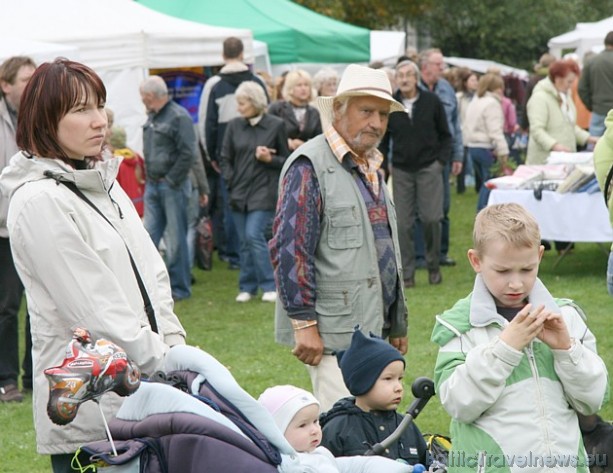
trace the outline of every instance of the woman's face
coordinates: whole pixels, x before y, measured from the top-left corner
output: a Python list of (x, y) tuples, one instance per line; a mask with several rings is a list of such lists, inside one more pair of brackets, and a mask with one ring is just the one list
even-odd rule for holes
[(564, 77), (556, 77), (554, 80), (554, 86), (558, 91), (563, 93), (567, 93), (576, 79), (576, 73), (570, 72)]
[(290, 93), (290, 100), (298, 104), (308, 103), (308, 102), (311, 97), (311, 86), (310, 82), (306, 79), (300, 78), (296, 84), (295, 84)]
[(237, 104), (237, 110), (241, 116), (247, 119), (255, 116), (258, 114), (250, 99), (246, 97), (240, 96), (236, 96)]
[(468, 78), (466, 82), (466, 86), (467, 90), (471, 92), (475, 92), (477, 90), (478, 86), (478, 79), (476, 75), (475, 74), (471, 74)]
[(327, 80), (322, 84), (320, 92), (320, 96), (335, 96), (336, 94), (338, 83), (337, 79), (333, 78)]
[(58, 143), (68, 158), (78, 160), (82, 160), (86, 156), (95, 156), (99, 154), (105, 138), (105, 133), (107, 125), (107, 116), (104, 108), (104, 104), (99, 104), (94, 94), (89, 94), (89, 98), (87, 102), (83, 99), (69, 110), (67, 114), (59, 121), (58, 128)]

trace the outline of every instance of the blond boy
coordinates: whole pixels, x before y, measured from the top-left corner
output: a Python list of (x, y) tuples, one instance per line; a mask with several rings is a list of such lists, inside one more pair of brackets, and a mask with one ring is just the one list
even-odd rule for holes
[(440, 346), (435, 369), (436, 390), (445, 409), (451, 416), (452, 451), (449, 458), (449, 472), (495, 470), (527, 473), (541, 471), (588, 472), (587, 459), (578, 425), (577, 414), (589, 415), (598, 411), (604, 401), (608, 383), (606, 366), (596, 352), (595, 338), (584, 323), (581, 310), (570, 300), (554, 299), (537, 276), (543, 250), (537, 222), (524, 208), (516, 204), (503, 204), (486, 207), (477, 215), (473, 235), (473, 248), (468, 251), (468, 258), (477, 275), (472, 293), (437, 318), (431, 339)]

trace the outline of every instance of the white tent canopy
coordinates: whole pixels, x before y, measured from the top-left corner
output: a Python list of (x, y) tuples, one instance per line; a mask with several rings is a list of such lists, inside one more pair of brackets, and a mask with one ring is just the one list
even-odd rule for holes
[(122, 0), (18, 0), (4, 4), (0, 18), (0, 31), (2, 35), (36, 41), (58, 43), (77, 50), (75, 54), (62, 52), (60, 54), (81, 61), (94, 69), (104, 80), (108, 94), (108, 106), (115, 111), (116, 121), (127, 129), (129, 145), (141, 150), (140, 127), (145, 118), (145, 111), (140, 99), (138, 88), (140, 83), (146, 76), (148, 68), (163, 68), (197, 66), (210, 66), (222, 64), (222, 41), (229, 36), (241, 37), (245, 45), (245, 56), (247, 61), (253, 60), (253, 41), (251, 31), (243, 29), (215, 27), (178, 19), (156, 12), (132, 1)]
[(529, 75), (526, 70), (512, 67), (507, 65), (492, 61), (479, 59), (455, 57), (445, 57), (443, 61), (449, 65), (457, 67), (466, 67), (475, 72), (480, 73), (486, 73), (491, 68), (498, 68), (503, 76), (510, 75), (514, 75), (522, 79), (528, 79)]
[(575, 30), (563, 34), (549, 39), (548, 46), (551, 54), (560, 58), (565, 50), (574, 50), (581, 60), (586, 52), (592, 51), (597, 52), (603, 49), (604, 39), (609, 31), (613, 31), (613, 16), (596, 22), (588, 23), (577, 23)]
[(70, 45), (29, 40), (16, 37), (10, 37), (0, 36), (0, 63), (12, 56), (27, 56), (33, 59), (37, 63), (39, 63), (50, 60), (58, 56), (69, 56), (73, 58), (78, 58), (78, 48)]

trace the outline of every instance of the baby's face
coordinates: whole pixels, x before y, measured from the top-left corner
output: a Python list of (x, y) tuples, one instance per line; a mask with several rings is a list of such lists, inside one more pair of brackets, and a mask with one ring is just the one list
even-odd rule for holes
[(514, 308), (520, 308), (524, 306), (527, 298), (532, 290), (537, 278), (539, 265), (543, 254), (543, 247), (517, 247), (501, 241), (488, 242), (486, 250), (478, 254), (475, 250), (469, 250), (469, 260), (474, 270), (481, 275), (486, 286), (499, 307)]
[(300, 409), (289, 424), (285, 432), (285, 437), (293, 448), (298, 452), (312, 452), (320, 444), (322, 436), (321, 428), (319, 424), (319, 405), (313, 404)]

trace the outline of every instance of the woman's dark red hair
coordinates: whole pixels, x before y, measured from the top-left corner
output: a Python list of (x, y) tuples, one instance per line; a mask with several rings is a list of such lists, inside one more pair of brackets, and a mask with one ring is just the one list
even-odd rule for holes
[(90, 68), (80, 63), (63, 58), (59, 58), (54, 61), (42, 64), (37, 68), (25, 89), (20, 101), (16, 139), (18, 147), (29, 154), (43, 157), (69, 160), (58, 141), (58, 126), (60, 121), (76, 104), (89, 101), (92, 95), (101, 107), (106, 103), (106, 89), (100, 77)]
[(558, 60), (552, 63), (549, 68), (549, 77), (552, 82), (557, 78), (563, 78), (567, 76), (571, 72), (578, 76), (580, 73), (580, 69), (578, 63), (571, 59), (567, 59), (565, 60)]

